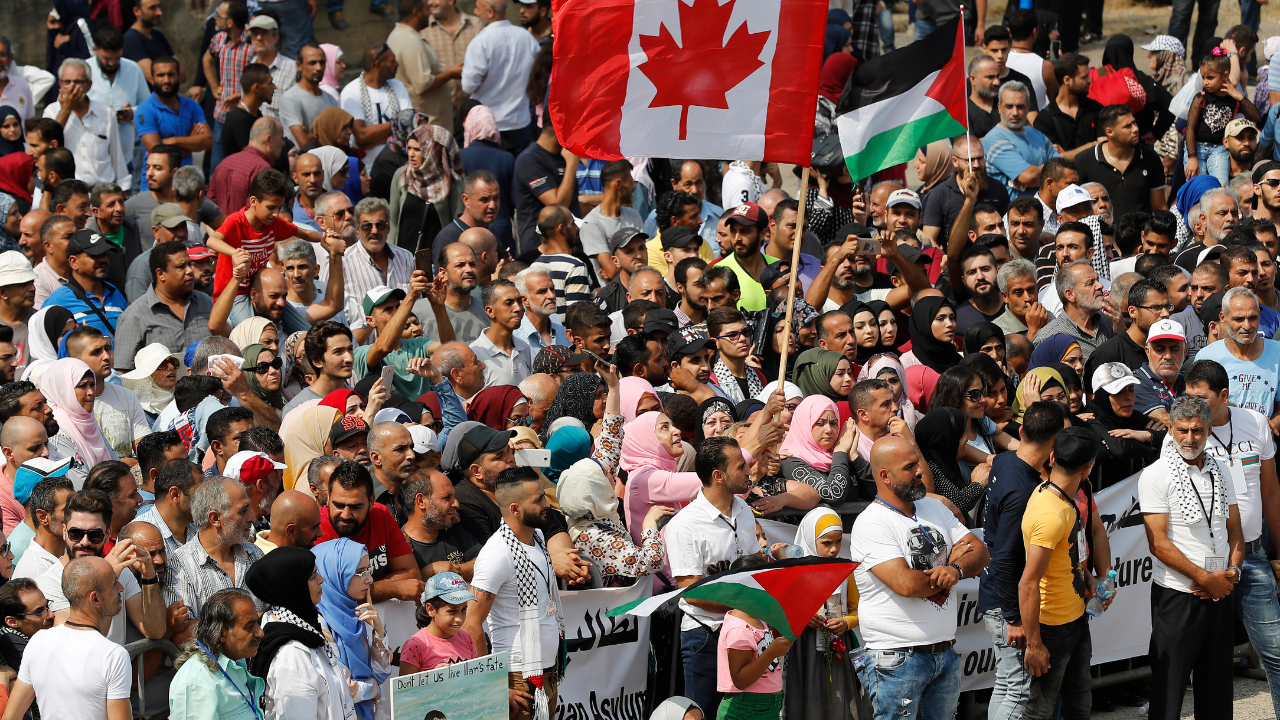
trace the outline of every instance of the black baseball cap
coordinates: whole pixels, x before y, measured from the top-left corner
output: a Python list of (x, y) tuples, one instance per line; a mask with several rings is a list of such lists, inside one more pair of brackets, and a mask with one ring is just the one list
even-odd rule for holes
[(351, 415), (341, 417), (331, 426), (330, 439), (333, 446), (335, 447), (347, 439), (355, 435), (362, 433), (368, 433), (369, 427), (362, 417)]
[(483, 425), (472, 428), (465, 433), (457, 448), (458, 468), (466, 469), (485, 453), (496, 452), (506, 447), (515, 431), (499, 430)]
[(1276, 170), (1280, 170), (1280, 162), (1272, 160), (1260, 164), (1252, 171), (1252, 180), (1254, 184), (1259, 184), (1267, 173)]
[(1078, 470), (1084, 467), (1094, 460), (1098, 453), (1098, 442), (1091, 430), (1080, 427), (1069, 427), (1058, 433), (1054, 445), (1054, 465), (1070, 471)]
[(92, 256), (101, 256), (111, 251), (113, 246), (106, 236), (94, 231), (84, 229), (76, 231), (68, 245), (67, 252), (68, 256), (86, 253)]
[(623, 227), (612, 234), (608, 240), (608, 248), (612, 252), (624, 247), (637, 237), (639, 237), (644, 240), (648, 240), (649, 236), (641, 230), (633, 227)]
[(668, 349), (669, 357), (672, 361), (676, 361), (683, 357), (691, 355), (710, 345), (712, 341), (707, 335), (705, 331), (686, 328), (670, 336), (668, 340)]
[(642, 327), (642, 333), (646, 335), (652, 332), (667, 332), (669, 337), (675, 334), (679, 326), (675, 313), (671, 310), (664, 308), (660, 308), (652, 310), (646, 314), (644, 323)]
[(872, 229), (863, 223), (851, 222), (839, 228), (830, 244), (843, 244), (847, 237), (851, 235), (862, 238), (868, 238), (873, 237), (874, 233)]
[(778, 280), (791, 273), (790, 263), (786, 260), (780, 260), (779, 262), (768, 264), (761, 272), (759, 280), (760, 285), (768, 292)]
[(703, 239), (693, 229), (683, 226), (673, 226), (668, 228), (661, 233), (661, 245), (664, 250), (668, 250), (674, 248), (685, 248), (691, 245), (695, 247), (700, 247)]
[(1210, 322), (1219, 322), (1225, 292), (1220, 291), (1212, 294), (1205, 299), (1197, 313), (1203, 325), (1207, 328)]
[[(930, 266), (933, 258), (913, 246), (905, 244), (900, 244), (896, 247), (906, 260), (913, 263), (923, 263)], [(890, 261), (886, 261), (886, 269), (889, 275), (896, 273), (896, 265)]]

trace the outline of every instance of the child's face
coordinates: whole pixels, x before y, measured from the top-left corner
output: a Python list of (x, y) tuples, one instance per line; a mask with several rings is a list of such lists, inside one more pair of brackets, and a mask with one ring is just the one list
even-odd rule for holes
[(438, 609), (428, 603), (426, 606), (428, 613), (431, 617), (433, 625), (446, 637), (453, 637), (462, 627), (466, 620), (467, 604), (445, 605)]
[(284, 198), (280, 196), (269, 196), (265, 198), (257, 198), (251, 196), (247, 213), (261, 223), (270, 224), (278, 217), (284, 204)]
[(20, 119), (15, 116), (10, 116), (5, 118), (3, 124), (0, 124), (0, 136), (10, 142), (18, 142), (22, 140), (23, 134), (23, 130)]
[(818, 538), (816, 542), (816, 553), (819, 557), (830, 558), (835, 558), (839, 553), (843, 536), (842, 530), (836, 530), (825, 534)]
[(757, 521), (756, 526), (756, 536), (759, 543), (763, 548), (768, 548), (769, 545), (762, 527)]
[(1219, 94), (1223, 89), (1227, 78), (1226, 74), (1210, 67), (1201, 67), (1200, 71), (1202, 78), (1204, 91), (1208, 93)]

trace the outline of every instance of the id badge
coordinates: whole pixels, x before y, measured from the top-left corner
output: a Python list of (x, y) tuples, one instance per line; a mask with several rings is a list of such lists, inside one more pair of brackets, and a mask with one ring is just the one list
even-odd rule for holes
[(1206, 572), (1213, 573), (1227, 570), (1226, 559), (1224, 556), (1207, 556), (1205, 559), (1205, 563), (1204, 568)]
[(546, 617), (551, 618), (555, 616), (557, 609), (556, 603), (553, 600), (548, 602), (547, 607), (547, 612)]
[(1237, 498), (1245, 497), (1248, 493), (1248, 488), (1243, 465), (1233, 463), (1228, 467), (1231, 478), (1233, 482), (1233, 487)]

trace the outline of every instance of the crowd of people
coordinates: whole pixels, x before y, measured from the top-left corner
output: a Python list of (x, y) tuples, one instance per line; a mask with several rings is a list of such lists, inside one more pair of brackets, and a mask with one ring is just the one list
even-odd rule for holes
[[(664, 593), (718, 573), (795, 557), (845, 558), (859, 564), (794, 643), (742, 609), (691, 599), (653, 627), (678, 647), (676, 667), (660, 668), (678, 694), (649, 699), (656, 719), (953, 717), (962, 685), (952, 588), (979, 577), (979, 609), (996, 650), (990, 718), (1086, 718), (1091, 708), (1091, 617), (1109, 608), (1110, 545), (1094, 494), (1134, 477), (1152, 555), (1150, 717), (1179, 718), (1186, 684), (1194, 683), (1196, 718), (1229, 717), (1235, 624), (1243, 623), (1280, 706), (1279, 565), (1263, 526), (1280, 520), (1274, 437), (1280, 430), (1280, 301), (1276, 289), (1280, 192), (1280, 37), (1260, 42), (1255, 21), (1185, 49), (1187, 27), (1146, 43), (1152, 76), (1137, 68), (1128, 36), (1107, 40), (1103, 76), (1037, 11), (1010, 8), (1002, 25), (977, 25), (968, 73), (970, 133), (919, 149), (913, 190), (902, 165), (856, 182), (842, 165), (816, 168), (799, 198), (784, 193), (780, 167), (754, 160), (581, 159), (562, 146), (545, 104), (553, 57), (549, 1), (522, 2), (513, 26), (504, 0), (477, 0), (473, 16), (446, 0), (406, 0), (374, 6), (395, 28), (348, 66), (340, 46), (315, 44), (301, 1), (220, 2), (212, 11), (196, 68), (181, 63), (159, 28), (161, 0), (129, 3), (134, 23), (63, 0), (50, 27), (49, 72), (13, 64), (12, 42), (1, 36), (0, 177), (0, 694), (4, 718), (389, 718), (388, 679), (505, 651), (510, 661), (507, 703), (513, 720), (552, 718), (567, 662), (561, 591), (651, 585)], [(828, 141), (840, 95), (882, 39), (865, 14), (831, 11), (816, 108), (815, 143)], [(416, 635), (391, 637), (381, 615), (392, 599), (416, 606)], [(795, 523), (794, 539), (766, 538), (761, 517)], [(1259, 46), (1270, 60), (1252, 101), (1246, 94)], [(915, 33), (951, 19), (930, 5)], [(342, 3), (329, 1), (330, 22), (343, 26)], [(1090, 98), (1107, 81), (1109, 103)]]

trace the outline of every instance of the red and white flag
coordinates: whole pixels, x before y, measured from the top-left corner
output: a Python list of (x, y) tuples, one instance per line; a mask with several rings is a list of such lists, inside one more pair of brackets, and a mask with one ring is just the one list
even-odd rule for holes
[(809, 164), (819, 74), (821, 69), (827, 0), (666, 0), (553, 0), (553, 26), (556, 42), (548, 108), (563, 145), (582, 158), (615, 159), (626, 157), (716, 158)]

